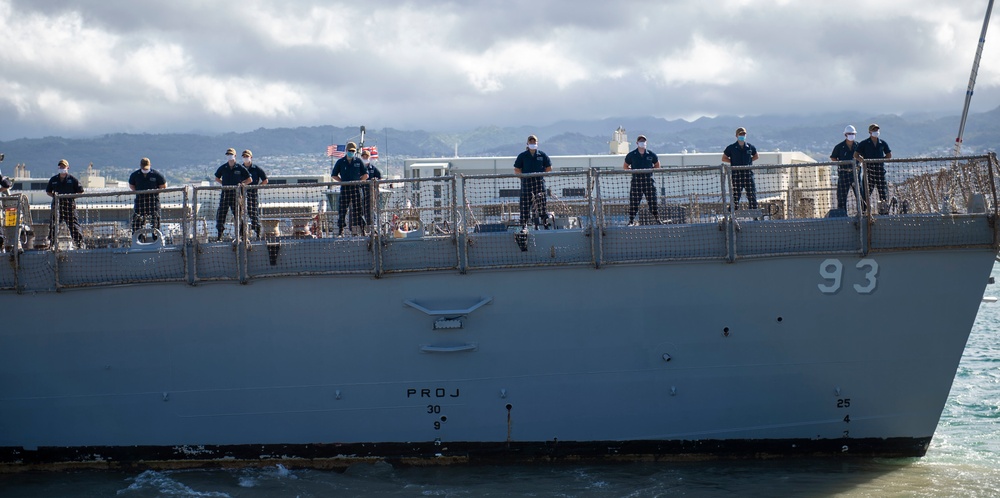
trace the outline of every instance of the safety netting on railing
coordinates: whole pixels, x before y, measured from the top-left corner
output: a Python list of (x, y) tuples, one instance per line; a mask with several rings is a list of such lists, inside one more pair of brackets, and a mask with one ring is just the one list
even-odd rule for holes
[(524, 266), (592, 264), (594, 260), (592, 243), (593, 209), (593, 191), (590, 171), (521, 175), (472, 175), (463, 177), (462, 186), (463, 223), (467, 238), (466, 259), (468, 268), (494, 268)]
[(37, 248), (51, 248), (55, 254), (54, 276), (56, 287), (71, 287), (163, 281), (184, 281), (188, 275), (184, 248), (189, 206), (187, 189), (182, 187), (138, 192), (128, 191), (57, 195), (48, 209), (40, 208), (33, 209), (35, 239), (34, 244)]
[[(433, 270), (474, 270), (513, 267), (621, 264), (676, 260), (761, 258), (788, 255), (946, 247), (995, 247), (997, 161), (991, 156), (867, 161), (852, 172), (853, 162), (655, 169), (651, 171), (591, 170), (525, 175), (485, 175), (384, 180), (376, 182), (320, 183), (243, 187), (199, 186), (139, 192), (115, 191), (56, 196), (52, 204), (30, 206), (25, 195), (0, 196), (4, 222), (2, 247), (7, 264), (0, 266), (0, 289), (47, 291), (61, 288), (165, 281), (246, 280), (287, 275), (334, 274), (381, 274)], [(746, 202), (749, 184), (756, 205)], [(740, 204), (734, 203), (737, 184), (740, 188)]]
[(757, 165), (751, 168), (741, 167), (732, 167), (730, 190), (736, 210), (736, 217), (778, 220), (821, 218), (837, 214), (829, 212), (836, 207), (836, 198), (837, 186), (832, 180), (832, 170), (837, 167), (837, 163), (797, 163), (799, 164)]
[(995, 187), (990, 165), (996, 160), (994, 155), (945, 158), (927, 158), (871, 160), (863, 162), (862, 197), (869, 199), (869, 211), (873, 219), (870, 238), (872, 249), (894, 249), (916, 247), (945, 247), (963, 245), (988, 245), (993, 243), (993, 228), (988, 220), (975, 214), (996, 213)]
[(851, 180), (851, 163), (844, 164), (845, 175), (840, 175), (841, 163), (804, 163), (732, 167), (731, 188), (734, 207), (738, 194), (742, 199), (733, 215), (734, 257), (741, 258), (794, 254), (852, 252), (859, 252), (861, 248), (860, 220), (856, 200), (859, 191), (857, 182)]
[(398, 179), (377, 181), (374, 186), (373, 206), (376, 210), (379, 242), (380, 271), (384, 273), (424, 270), (454, 269), (459, 267), (459, 256), (457, 239), (459, 218), (456, 208), (456, 179), (452, 175), (420, 179)]
[(241, 221), (245, 215), (245, 199), (241, 196), (243, 189), (239, 186), (209, 186), (194, 188), (192, 199), (191, 237), (198, 243), (193, 266), (193, 279), (198, 280), (239, 280), (241, 276), (236, 238), (241, 236)]
[(992, 155), (980, 156), (966, 156), (950, 158), (926, 158), (892, 159), (882, 161), (870, 160), (865, 162), (865, 175), (873, 204), (872, 215), (878, 215), (931, 213), (962, 214), (973, 212), (984, 212), (995, 205), (990, 165), (994, 160)]
[(369, 202), (370, 182), (342, 182), (255, 186), (247, 187), (245, 195), (246, 214), (244, 218), (248, 241), (241, 261), (246, 265), (247, 278), (289, 275), (371, 273), (374, 268), (372, 233), (374, 225), (374, 211)]
[(658, 261), (678, 259), (710, 259), (725, 258), (728, 252), (724, 224), (728, 210), (724, 187), (724, 172), (721, 167), (671, 168), (646, 170), (628, 170), (600, 171), (597, 175), (598, 202), (597, 207), (599, 224), (602, 228), (600, 239), (600, 262), (609, 264), (642, 261)]
[[(6, 257), (8, 265), (0, 263), (0, 290), (7, 290), (20, 288), (22, 284), (21, 279), (26, 277), (18, 271), (19, 256), (23, 256), (25, 249), (33, 249), (34, 236), (30, 208), (27, 197), (22, 194), (0, 196), (0, 249)], [(39, 261), (38, 267), (46, 269), (43, 262)], [(50, 277), (48, 281), (52, 281)]]

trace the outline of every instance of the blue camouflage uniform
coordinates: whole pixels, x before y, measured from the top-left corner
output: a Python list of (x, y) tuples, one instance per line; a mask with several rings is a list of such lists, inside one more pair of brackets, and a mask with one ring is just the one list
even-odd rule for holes
[[(79, 223), (76, 216), (75, 205), (75, 199), (70, 198), (68, 199), (59, 199), (58, 210), (59, 222), (66, 223), (70, 231), (72, 237), (75, 243), (78, 247), (82, 245), (83, 238)], [(65, 178), (61, 178), (60, 173), (50, 178), (46, 188), (46, 193), (65, 194), (74, 194), (83, 192), (83, 188), (79, 181), (72, 174), (67, 174)], [(58, 223), (52, 223), (50, 229), (50, 240), (55, 244), (58, 227)]]
[[(259, 219), (260, 215), (259, 196), (259, 189), (247, 189), (247, 209), (251, 224), (251, 228), (256, 234), (259, 239), (261, 227)], [(265, 171), (254, 163), (252, 161), (250, 167), (246, 169), (250, 175), (252, 180), (249, 185), (260, 185), (263, 181), (267, 180), (267, 175)]]
[[(655, 220), (659, 220), (656, 189), (652, 173), (635, 173), (631, 176), (629, 203), (629, 223), (633, 222), (638, 210), (643, 196), (645, 196), (650, 212)], [(647, 149), (642, 154), (638, 148), (626, 154), (624, 161), (633, 170), (652, 170), (658, 162), (658, 156)]]
[[(372, 189), (366, 187), (362, 190), (363, 196), (364, 211), (366, 214), (366, 219), (373, 223), (375, 219), (373, 209)], [(375, 166), (373, 162), (369, 162), (367, 168), (368, 180), (383, 179), (380, 170)], [(378, 195), (377, 189), (374, 194)]]
[(835, 146), (830, 156), (831, 160), (836, 161), (851, 161), (851, 164), (846, 166), (842, 164), (838, 166), (837, 201), (837, 208), (846, 211), (848, 194), (853, 188), (854, 183), (857, 179), (857, 167), (855, 163), (854, 154), (858, 146), (858, 142), (856, 141), (849, 145), (846, 139)]
[[(159, 194), (139, 194), (135, 195), (133, 214), (131, 227), (133, 232), (142, 228), (148, 220), (151, 226), (157, 230), (161, 228), (160, 203)], [(134, 187), (136, 191), (155, 190), (166, 183), (165, 177), (157, 171), (151, 168), (148, 173), (143, 174), (141, 168), (130, 175), (128, 183)]]
[[(521, 178), (520, 203), (520, 218), (522, 226), (527, 226), (530, 219), (537, 227), (547, 216), (547, 203), (544, 177)], [(514, 168), (520, 170), (522, 174), (535, 173), (542, 173), (551, 167), (551, 160), (545, 153), (536, 149), (533, 153), (530, 149), (522, 152), (515, 158)]]
[[(359, 226), (364, 229), (366, 221), (363, 211), (363, 195), (364, 187), (360, 185), (341, 185), (338, 206), (338, 232), (341, 233), (347, 224), (345, 219), (349, 209), (351, 213), (350, 222), (350, 227)], [(339, 159), (334, 165), (331, 176), (338, 176), (342, 182), (360, 181), (367, 172), (367, 168), (359, 157), (355, 156), (350, 158), (345, 156)]]
[[(886, 180), (886, 171), (884, 162), (870, 162), (865, 164), (865, 184), (862, 189), (863, 200), (867, 204), (869, 198), (873, 190), (877, 189), (881, 201), (888, 201), (888, 190)], [(884, 159), (891, 151), (890, 147), (885, 141), (878, 138), (870, 138), (858, 142), (857, 152), (863, 159)]]
[[(222, 238), (228, 213), (231, 210), (235, 221), (237, 217), (237, 189), (225, 189), (221, 191), (220, 202), (217, 212), (217, 228), (219, 240)], [(217, 170), (215, 174), (216, 178), (220, 179), (223, 186), (236, 186), (251, 178), (250, 174), (244, 166), (236, 162), (231, 168), (227, 162), (221, 165)]]
[[(734, 206), (738, 206), (742, 190), (746, 190), (750, 210), (751, 209), (757, 209), (758, 205), (756, 197), (756, 189), (753, 171), (749, 169), (738, 169), (731, 172), (731, 180), (734, 202)], [(730, 158), (730, 164), (733, 166), (751, 166), (753, 156), (757, 154), (756, 148), (747, 141), (743, 147), (738, 141), (726, 147), (724, 154)]]

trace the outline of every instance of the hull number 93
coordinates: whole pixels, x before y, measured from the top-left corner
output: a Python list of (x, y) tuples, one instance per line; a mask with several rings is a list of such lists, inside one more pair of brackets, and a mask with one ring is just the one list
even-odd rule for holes
[[(856, 271), (851, 271), (848, 278), (853, 282), (853, 289), (860, 294), (870, 294), (876, 289), (879, 266), (875, 259), (860, 259), (855, 266)], [(843, 264), (839, 259), (826, 259), (819, 265), (819, 273), (825, 283), (818, 284), (818, 288), (822, 293), (829, 294), (837, 293), (841, 288), (845, 278)]]

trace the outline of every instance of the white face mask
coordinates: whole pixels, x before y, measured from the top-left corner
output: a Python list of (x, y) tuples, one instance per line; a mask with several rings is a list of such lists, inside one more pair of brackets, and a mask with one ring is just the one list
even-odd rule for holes
[(59, 168), (59, 174), (68, 174), (68, 169)]
[(852, 134), (854, 133), (850, 134), (847, 134), (846, 136), (847, 140), (852, 141), (854, 141), (856, 137), (856, 134)]
[(879, 132), (880, 131), (876, 130), (872, 132), (871, 131), (871, 136), (875, 138), (878, 138), (879, 136)]
[(228, 161), (232, 161), (235, 160), (235, 155), (231, 154), (227, 154), (226, 156)]
[(637, 146), (640, 148), (646, 148), (646, 142), (644, 141), (639, 141), (641, 142), (637, 142)]
[(537, 143), (533, 144), (527, 144), (528, 149), (535, 150), (538, 148)]
[(251, 164), (252, 160), (252, 158), (248, 157), (244, 157), (243, 160), (243, 164), (248, 166)]
[(151, 167), (149, 166), (140, 167), (143, 174), (148, 174), (150, 171)]
[(364, 164), (369, 166), (370, 160), (369, 158), (362, 158), (363, 165)]

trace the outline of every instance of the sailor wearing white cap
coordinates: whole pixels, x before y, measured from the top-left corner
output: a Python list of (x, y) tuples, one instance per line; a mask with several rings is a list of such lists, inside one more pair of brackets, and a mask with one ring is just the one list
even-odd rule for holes
[[(858, 177), (858, 172), (856, 163), (854, 159), (854, 155), (857, 149), (856, 134), (856, 128), (852, 125), (847, 125), (844, 130), (845, 140), (837, 144), (831, 153), (830, 160), (839, 162), (844, 161), (851, 161), (847, 164), (841, 163), (838, 167), (837, 200), (837, 209), (841, 211), (841, 215), (846, 216), (848, 194), (852, 189)], [(855, 195), (857, 201), (857, 193)]]

